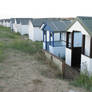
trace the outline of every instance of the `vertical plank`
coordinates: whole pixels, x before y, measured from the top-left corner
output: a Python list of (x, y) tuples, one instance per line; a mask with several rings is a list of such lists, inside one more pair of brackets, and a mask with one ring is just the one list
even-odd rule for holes
[(45, 35), (45, 41), (46, 51), (47, 49), (47, 31), (44, 32), (46, 32)]
[(90, 43), (90, 58), (92, 58), (92, 38), (91, 36)]
[(66, 32), (66, 46), (68, 49), (69, 37), (69, 32)]
[(74, 46), (74, 32), (72, 32), (71, 35), (71, 48), (75, 47)]
[(52, 44), (54, 48), (54, 32), (52, 33), (53, 43)]
[(51, 32), (49, 30), (49, 43), (51, 46)]
[(44, 29), (43, 31), (43, 43), (44, 41)]
[(61, 31), (60, 33), (60, 41), (61, 39)]
[(82, 53), (84, 56), (85, 52), (85, 35), (82, 35)]

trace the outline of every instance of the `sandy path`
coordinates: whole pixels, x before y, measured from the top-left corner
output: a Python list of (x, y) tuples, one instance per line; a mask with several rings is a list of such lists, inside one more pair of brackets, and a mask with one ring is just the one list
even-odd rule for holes
[(85, 90), (80, 88), (76, 88), (70, 85), (69, 84), (69, 83), (63, 80), (58, 79), (55, 75), (55, 73), (52, 68), (47, 65), (46, 64), (39, 61), (37, 61), (31, 56), (27, 54), (17, 51), (10, 50), (5, 54), (7, 54), (7, 58), (3, 61), (5, 62), (0, 63), (0, 92), (88, 92), (86, 91)]

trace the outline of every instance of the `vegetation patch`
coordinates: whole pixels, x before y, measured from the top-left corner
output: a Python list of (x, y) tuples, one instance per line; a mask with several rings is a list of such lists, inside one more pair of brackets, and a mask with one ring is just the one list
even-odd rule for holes
[(2, 62), (3, 61), (5, 57), (4, 58), (4, 53), (2, 49), (0, 49), (0, 62)]
[(80, 74), (80, 76), (75, 80), (71, 83), (73, 85), (78, 87), (82, 87), (85, 88), (91, 92), (92, 92), (92, 76), (90, 77), (86, 74)]
[(0, 62), (2, 62), (4, 60), (5, 56), (4, 52), (5, 50), (5, 44), (2, 42), (0, 42)]
[(10, 28), (9, 27), (5, 27), (0, 25), (0, 31), (10, 31)]
[(25, 52), (25, 53), (34, 54), (41, 51), (42, 47), (42, 46), (41, 42), (33, 42), (29, 40), (17, 40), (13, 41), (11, 44), (10, 43), (8, 47), (18, 50)]
[(10, 38), (14, 39), (19, 37), (20, 34), (18, 33), (11, 32), (11, 29), (6, 27), (0, 26), (0, 38)]

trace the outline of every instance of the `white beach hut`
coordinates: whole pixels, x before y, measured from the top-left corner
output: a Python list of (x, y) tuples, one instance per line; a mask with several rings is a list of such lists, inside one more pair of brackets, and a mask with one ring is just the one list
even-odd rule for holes
[(67, 36), (66, 51), (66, 64), (68, 64), (70, 66), (80, 70), (82, 72), (88, 72), (88, 74), (92, 75), (92, 17), (77, 17), (69, 28), (67, 32)]

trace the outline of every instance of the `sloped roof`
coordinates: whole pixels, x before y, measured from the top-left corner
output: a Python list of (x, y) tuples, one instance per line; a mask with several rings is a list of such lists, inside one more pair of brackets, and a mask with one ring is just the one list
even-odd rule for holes
[[(21, 23), (22, 25), (28, 25), (30, 20), (31, 21), (34, 27), (41, 27), (42, 24), (44, 23), (49, 23), (51, 25), (51, 27), (53, 27), (53, 25), (57, 25), (59, 27), (61, 26), (59, 23), (59, 22), (62, 23), (63, 26), (62, 26), (62, 28), (65, 28), (69, 24), (69, 22), (71, 19), (66, 19), (64, 18), (64, 19), (62, 18), (61, 20), (60, 18), (11, 18), (10, 20), (11, 20), (12, 23), (15, 23), (15, 20), (16, 20), (17, 24), (20, 24)], [(65, 23), (62, 23), (63, 21), (65, 21)], [(57, 28), (54, 28), (54, 29), (57, 29)], [(65, 21), (66, 20), (66, 21)], [(55, 23), (54, 22), (55, 22)], [(54, 24), (53, 23), (54, 23)]]
[(10, 21), (11, 23), (15, 23), (15, 19), (13, 18), (11, 18)]
[(19, 24), (21, 23), (23, 25), (28, 25), (29, 24), (29, 20), (31, 20), (31, 18), (13, 18), (11, 19), (12, 23), (15, 23), (15, 19), (18, 25)]
[(29, 20), (31, 20), (31, 18), (23, 18), (21, 19), (20, 20), (21, 24), (24, 25), (28, 25), (29, 24)]
[[(54, 32), (66, 32), (68, 27), (72, 22), (73, 21), (69, 20), (63, 19), (64, 20), (60, 20), (50, 21), (46, 23)], [(49, 29), (49, 31), (50, 31), (50, 30)]]
[(88, 34), (92, 36), (92, 17), (88, 17), (78, 16), (77, 19), (86, 30), (88, 33)]
[(92, 35), (92, 17), (82, 16), (77, 16), (75, 20), (74, 20), (70, 26), (69, 28), (68, 26), (68, 30), (76, 21), (80, 21), (79, 22), (84, 28), (86, 30), (91, 37)]
[(58, 20), (60, 20), (60, 18), (32, 18), (31, 21), (34, 27), (41, 27), (42, 24), (46, 22)]

